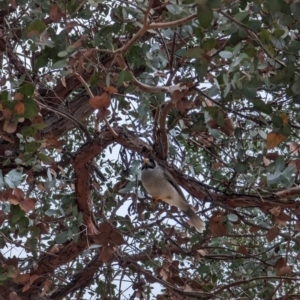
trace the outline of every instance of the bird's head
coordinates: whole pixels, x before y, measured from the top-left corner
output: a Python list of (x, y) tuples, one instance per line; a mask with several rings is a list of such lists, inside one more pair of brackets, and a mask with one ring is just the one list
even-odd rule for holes
[(153, 159), (149, 158), (144, 158), (143, 161), (142, 166), (142, 170), (147, 169), (153, 169), (157, 166), (155, 161)]

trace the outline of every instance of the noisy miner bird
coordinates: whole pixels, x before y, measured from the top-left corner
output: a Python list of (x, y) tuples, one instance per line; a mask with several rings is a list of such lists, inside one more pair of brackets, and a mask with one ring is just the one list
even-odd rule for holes
[(177, 183), (170, 173), (165, 169), (157, 164), (154, 160), (145, 158), (142, 168), (141, 179), (143, 185), (147, 192), (156, 200), (161, 200), (167, 203), (180, 209), (190, 219), (189, 224), (195, 227), (198, 232), (202, 232), (205, 228), (205, 224), (193, 210), (188, 203), (185, 198), (182, 191)]

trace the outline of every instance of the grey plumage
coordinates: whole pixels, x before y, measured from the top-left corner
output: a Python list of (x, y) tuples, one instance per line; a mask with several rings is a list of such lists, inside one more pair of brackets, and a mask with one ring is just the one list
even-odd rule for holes
[(202, 232), (205, 228), (205, 224), (193, 210), (188, 203), (185, 198), (182, 191), (177, 183), (171, 174), (165, 169), (160, 166), (154, 161), (151, 159), (144, 158), (144, 164), (143, 164), (141, 177), (142, 183), (147, 192), (155, 199), (157, 200), (159, 199), (169, 204), (178, 208), (185, 213), (189, 220), (190, 225), (194, 226), (198, 232)]

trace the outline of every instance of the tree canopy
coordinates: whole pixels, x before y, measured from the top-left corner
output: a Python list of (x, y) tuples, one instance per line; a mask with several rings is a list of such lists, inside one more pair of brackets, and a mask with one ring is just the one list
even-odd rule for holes
[[(122, 299), (295, 299), (300, 289), (300, 235), (299, 175), (300, 95), (299, 51), (300, 47), (300, 2), (296, 0), (256, 0), (252, 1), (200, 0), (115, 0), (59, 0), (55, 2), (36, 0), (11, 0), (0, 2), (0, 136), (0, 225), (0, 299), (20, 300), (99, 299), (113, 300)], [(202, 235), (198, 233), (179, 210), (162, 202), (154, 202), (140, 183), (142, 157), (152, 158), (171, 173), (182, 188), (187, 199), (207, 225)]]

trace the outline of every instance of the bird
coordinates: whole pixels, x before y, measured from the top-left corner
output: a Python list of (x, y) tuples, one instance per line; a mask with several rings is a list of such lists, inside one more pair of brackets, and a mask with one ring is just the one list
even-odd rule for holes
[(165, 169), (157, 164), (153, 159), (149, 158), (144, 158), (142, 166), (141, 181), (146, 191), (152, 196), (154, 200), (161, 200), (172, 206), (179, 208), (189, 219), (189, 224), (194, 227), (199, 233), (203, 232), (205, 228), (205, 224), (200, 218), (194, 211), (186, 200), (184, 195), (181, 189), (171, 174)]

